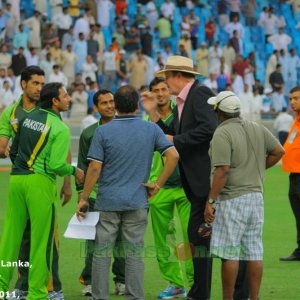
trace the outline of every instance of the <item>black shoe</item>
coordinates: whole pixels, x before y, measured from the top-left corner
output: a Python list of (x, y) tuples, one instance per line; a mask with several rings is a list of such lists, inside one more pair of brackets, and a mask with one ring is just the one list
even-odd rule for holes
[(282, 261), (300, 261), (300, 257), (296, 256), (293, 254), (289, 255), (291, 256), (282, 257), (281, 256), (279, 260)]

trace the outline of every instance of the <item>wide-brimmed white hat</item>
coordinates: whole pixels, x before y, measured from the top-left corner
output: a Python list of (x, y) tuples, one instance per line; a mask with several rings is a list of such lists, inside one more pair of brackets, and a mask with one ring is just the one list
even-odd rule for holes
[(241, 105), (240, 100), (235, 93), (234, 93), (230, 91), (223, 91), (218, 94), (218, 95), (214, 97), (210, 97), (207, 101), (207, 103), (211, 105), (218, 106), (218, 109), (224, 112), (230, 113), (234, 113), (240, 111), (240, 107)]
[(169, 56), (163, 70), (160, 70), (154, 74), (158, 77), (164, 77), (164, 73), (168, 71), (179, 71), (181, 72), (193, 74), (197, 76), (201, 76), (201, 74), (195, 71), (192, 59), (186, 57), (180, 56)]

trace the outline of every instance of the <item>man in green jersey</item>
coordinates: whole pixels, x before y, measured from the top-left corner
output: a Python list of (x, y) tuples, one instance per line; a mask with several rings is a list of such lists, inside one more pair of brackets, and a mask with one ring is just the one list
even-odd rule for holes
[(13, 269), (8, 263), (17, 261), (23, 234), (28, 218), (30, 222), (30, 228), (31, 234), (29, 268), (29, 287), (28, 300), (47, 299), (48, 294), (47, 287), (51, 266), (55, 218), (56, 194), (56, 175), (63, 176), (75, 175), (77, 181), (82, 182), (84, 177), (83, 171), (67, 163), (70, 141), (70, 135), (69, 128), (61, 121), (60, 112), (68, 110), (71, 99), (62, 83), (50, 83), (43, 87), (40, 97), (40, 107), (24, 118), (18, 125), (18, 130), (12, 145), (10, 155), (13, 165), (10, 180), (9, 195), (3, 233), (0, 245), (0, 256), (6, 267), (0, 269), (0, 290), (6, 292), (13, 274)]
[[(6, 158), (9, 154), (9, 143), (10, 139), (14, 139), (18, 129), (18, 124), (30, 113), (37, 109), (38, 102), (40, 97), (40, 93), (45, 83), (45, 75), (43, 70), (37, 66), (30, 66), (23, 69), (21, 73), (21, 85), (23, 92), (18, 101), (4, 110), (0, 119), (0, 158)], [(49, 295), (53, 300), (57, 299), (61, 300), (63, 299), (62, 288), (58, 272), (58, 233), (57, 226), (56, 224), (55, 236), (55, 240), (53, 252), (52, 275), (48, 285)], [(19, 276), (15, 286), (15, 289), (7, 299), (26, 299), (28, 291), (28, 267), (24, 266), (18, 267)], [(30, 234), (30, 222), (28, 221), (23, 237), (19, 258), (22, 261), (29, 261)], [(67, 203), (71, 198), (70, 177), (66, 176), (59, 196), (64, 197), (63, 205)], [(67, 162), (71, 162), (71, 156), (70, 155)]]
[[(181, 185), (180, 174), (177, 166), (173, 174), (150, 202), (150, 209), (155, 246), (157, 250), (157, 258), (160, 270), (163, 277), (169, 284), (165, 291), (161, 292), (158, 296), (159, 299), (168, 299), (176, 297), (184, 297), (186, 294), (184, 286), (184, 279), (179, 260), (174, 256), (176, 242), (174, 221), (175, 215), (175, 207), (177, 207), (178, 214), (183, 234), (183, 243), (177, 245), (179, 249), (177, 253), (180, 259), (185, 260), (186, 278), (191, 286), (193, 283), (193, 267), (189, 247), (187, 232), (188, 223), (190, 212), (190, 203), (187, 198)], [(156, 95), (158, 111), (162, 119), (166, 124), (170, 124), (173, 119), (173, 110), (175, 106), (170, 99), (170, 94), (168, 86), (164, 78), (154, 78), (150, 84), (150, 91)], [(155, 181), (163, 167), (164, 162), (161, 155), (156, 151), (153, 158), (152, 168), (150, 176), (150, 182)], [(186, 255), (182, 252), (187, 251)]]
[[(115, 106), (112, 92), (103, 89), (96, 92), (96, 93), (93, 97), (94, 109), (101, 114), (101, 119), (96, 123), (86, 128), (82, 133), (80, 137), (79, 146), (78, 162), (77, 166), (86, 172), (90, 161), (86, 158), (96, 129), (100, 126), (110, 122), (115, 116)], [(91, 281), (92, 261), (94, 249), (94, 241), (86, 241), (86, 254), (85, 265), (80, 277), (80, 282), (86, 286), (83, 290), (83, 295), (87, 296), (91, 296)], [(125, 291), (125, 262), (124, 257), (121, 257), (120, 254), (115, 251), (115, 258), (112, 269), (115, 276), (114, 280), (116, 285), (116, 295), (123, 295)], [(89, 211), (94, 211), (94, 206), (98, 188), (98, 184), (96, 184), (88, 199), (89, 203)], [(77, 184), (77, 188), (79, 199), (83, 190), (83, 184)]]

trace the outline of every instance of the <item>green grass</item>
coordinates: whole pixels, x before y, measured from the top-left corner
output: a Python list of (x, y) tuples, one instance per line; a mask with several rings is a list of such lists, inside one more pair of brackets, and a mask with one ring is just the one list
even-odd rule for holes
[[(290, 207), (287, 195), (288, 189), (288, 175), (281, 172), (281, 168), (277, 166), (267, 172), (265, 184), (265, 215), (264, 238), (264, 273), (260, 296), (261, 300), (295, 300), (300, 298), (300, 262), (279, 262), (279, 256), (289, 255), (296, 245), (296, 239), (295, 222)], [(81, 296), (82, 287), (78, 280), (83, 265), (84, 259), (82, 251), (83, 247), (83, 242), (78, 240), (66, 239), (63, 237), (63, 233), (71, 216), (75, 212), (76, 202), (76, 194), (74, 193), (73, 201), (63, 208), (60, 206), (58, 209), (58, 216), (60, 231), (60, 274), (63, 285), (66, 300), (79, 300), (87, 298)], [(152, 255), (144, 259), (145, 265), (145, 279), (144, 283), (146, 300), (156, 299), (157, 293), (164, 289), (167, 284), (160, 275), (155, 257)], [(0, 193), (1, 197), (0, 224), (0, 237), (2, 228), (8, 189), (9, 179), (8, 172), (0, 171)], [(217, 300), (221, 299), (220, 265), (219, 259), (214, 259), (214, 267), (212, 289), (212, 300)], [(145, 241), (146, 247), (153, 245), (153, 237), (149, 220)], [(111, 299), (116, 300), (121, 298), (112, 295)], [(113, 292), (114, 285), (111, 283), (111, 292)]]

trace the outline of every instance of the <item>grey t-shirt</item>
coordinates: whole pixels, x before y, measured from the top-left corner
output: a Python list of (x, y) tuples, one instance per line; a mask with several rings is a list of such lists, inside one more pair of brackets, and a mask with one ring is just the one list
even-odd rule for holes
[(230, 166), (230, 169), (227, 181), (219, 196), (220, 201), (233, 198), (252, 192), (263, 192), (263, 181), (265, 172), (266, 158), (267, 153), (274, 149), (276, 146), (280, 145), (279, 141), (272, 135), (270, 131), (263, 126), (254, 122), (243, 120), (239, 118), (235, 118), (224, 121), (219, 125), (214, 134), (211, 143), (209, 153), (212, 163), (212, 177), (216, 166)]
[(95, 204), (95, 208), (101, 211), (126, 211), (139, 209), (148, 207), (147, 195), (146, 190), (142, 183), (146, 183), (150, 174), (153, 152), (158, 151), (162, 154), (168, 149), (173, 146), (166, 138), (162, 130), (156, 124), (141, 120), (133, 116), (119, 117), (108, 123), (97, 128), (94, 135), (91, 146), (88, 153), (88, 159), (98, 161), (103, 163), (101, 174), (99, 180), (99, 187)]

